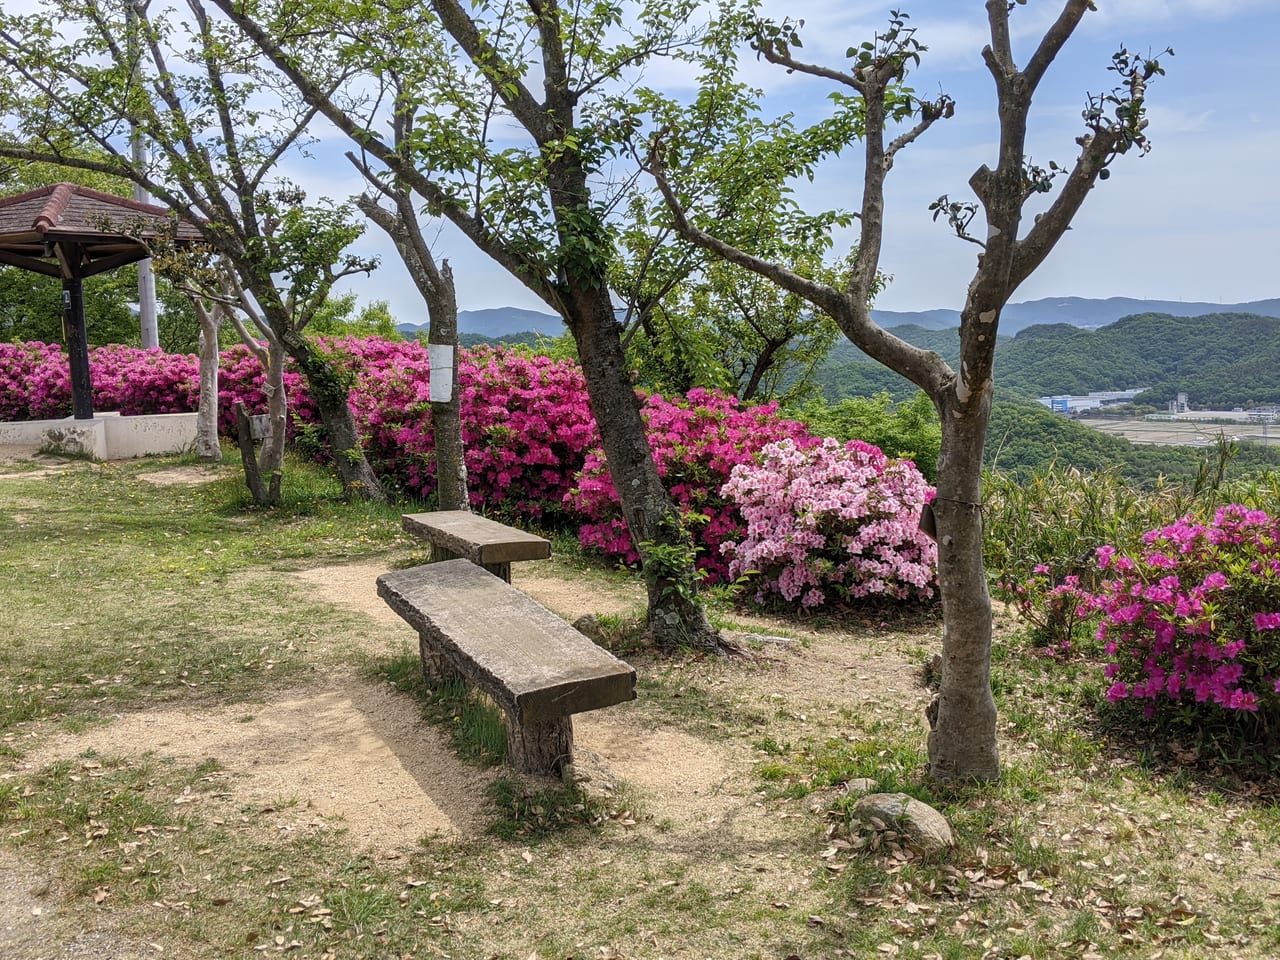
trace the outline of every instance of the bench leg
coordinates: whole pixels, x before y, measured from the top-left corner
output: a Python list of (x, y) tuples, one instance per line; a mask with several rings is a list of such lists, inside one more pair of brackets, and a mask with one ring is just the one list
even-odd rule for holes
[(565, 765), (572, 763), (573, 749), (572, 717), (567, 715), (550, 721), (536, 721), (523, 724), (517, 723), (508, 715), (508, 739), (510, 764), (518, 771), (524, 773), (560, 776)]
[(484, 569), (498, 577), (508, 584), (511, 584), (511, 566), (510, 562), (497, 563), (481, 564)]
[(457, 672), (432, 643), (420, 633), (420, 652), (424, 679), (430, 687), (441, 681), (458, 676)]

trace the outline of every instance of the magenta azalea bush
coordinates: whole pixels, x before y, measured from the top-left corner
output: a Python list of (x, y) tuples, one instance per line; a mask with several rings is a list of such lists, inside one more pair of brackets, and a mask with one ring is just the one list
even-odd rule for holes
[[(645, 398), (642, 412), (658, 473), (684, 515), (701, 518), (690, 525), (697, 549), (696, 565), (712, 583), (729, 579), (728, 564), (721, 553), (722, 542), (739, 537), (744, 529), (740, 509), (721, 491), (736, 466), (755, 463), (762, 448), (768, 443), (790, 437), (804, 443), (815, 442), (803, 424), (778, 416), (776, 403), (742, 407), (736, 397), (713, 390), (694, 388), (686, 397), (669, 399), (655, 393)], [(587, 455), (575, 488), (570, 493), (566, 504), (585, 519), (580, 528), (581, 544), (630, 564), (640, 558), (625, 526), (617, 496), (603, 454), (597, 449)]]
[[(589, 450), (599, 442), (580, 370), (574, 364), (504, 349), (481, 348), (463, 353), (458, 367), (463, 438), (472, 506), (487, 513), (539, 518), (549, 522), (565, 521), (565, 499)], [(358, 373), (352, 399), (358, 421), (367, 432), (367, 451), (376, 469), (397, 479), (408, 493), (425, 498), (435, 489), (433, 446), (429, 404), (429, 362), (424, 345), (379, 341), (384, 351), (377, 364), (366, 361)]]
[(869, 597), (920, 601), (934, 597), (935, 543), (919, 529), (920, 512), (934, 493), (912, 462), (888, 459), (878, 448), (856, 440), (843, 444), (830, 438), (808, 447), (789, 439), (765, 446), (759, 463), (736, 466), (722, 492), (737, 503), (747, 524), (744, 540), (722, 545), (732, 578), (754, 573), (755, 599), (762, 603), (774, 596), (810, 608)]
[(1103, 616), (1098, 634), (1109, 658), (1105, 676), (1112, 682), (1106, 696), (1111, 702), (1131, 701), (1141, 704), (1147, 717), (1175, 707), (1256, 715), (1274, 739), (1280, 719), (1280, 521), (1263, 511), (1233, 505), (1218, 509), (1211, 523), (1199, 523), (1190, 518), (1147, 532), (1144, 551), (1135, 556), (1118, 555), (1110, 546), (1098, 550), (1098, 564), (1107, 577), (1093, 602)]

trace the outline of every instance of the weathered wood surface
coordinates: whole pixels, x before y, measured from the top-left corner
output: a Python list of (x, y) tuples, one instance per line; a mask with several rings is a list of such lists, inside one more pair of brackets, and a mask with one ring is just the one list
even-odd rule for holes
[(635, 671), (532, 599), (469, 561), (457, 559), (391, 572), (378, 578), (378, 594), (421, 635), (423, 648), (438, 651), (454, 670), (493, 698), (514, 722), (523, 725), (544, 723), (577, 713), (628, 701), (635, 698)]
[(402, 522), (405, 531), (416, 537), (425, 540), (475, 564), (495, 564), (529, 560), (545, 559), (551, 557), (551, 543), (546, 539), (466, 511), (437, 511), (403, 515)]

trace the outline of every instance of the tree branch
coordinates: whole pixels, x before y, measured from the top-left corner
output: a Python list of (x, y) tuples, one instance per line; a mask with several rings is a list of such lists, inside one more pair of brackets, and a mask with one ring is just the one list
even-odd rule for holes
[[(473, 63), (480, 67), (508, 109), (540, 146), (555, 138), (555, 130), (551, 119), (541, 103), (535, 98), (521, 79), (519, 70), (505, 60), (498, 50), (482, 38), (474, 22), (457, 0), (429, 0), (445, 29), (456, 41)], [(229, 0), (214, 0), (222, 7)]]
[(1028, 99), (1037, 87), (1047, 69), (1070, 37), (1086, 12), (1095, 8), (1093, 0), (1068, 0), (1058, 18), (1042, 38), (1039, 46), (1022, 72), (1026, 85), (1026, 94)]
[(414, 191), (435, 207), (479, 248), (524, 283), (527, 288), (558, 313), (563, 313), (558, 295), (537, 262), (521, 255), (489, 230), (478, 211), (475, 215), (465, 212), (456, 200), (407, 161), (377, 135), (358, 124), (354, 118), (337, 106), (329, 95), (285, 53), (260, 24), (248, 17), (233, 0), (211, 0), (237, 24), (284, 76), (294, 83), (305, 101), (313, 106), (341, 131), (400, 178)]

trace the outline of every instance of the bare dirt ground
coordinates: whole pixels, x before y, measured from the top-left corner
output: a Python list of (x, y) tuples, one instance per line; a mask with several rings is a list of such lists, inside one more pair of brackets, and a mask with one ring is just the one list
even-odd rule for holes
[[(425, 837), (462, 838), (478, 835), (486, 825), (485, 787), (496, 774), (459, 761), (441, 731), (423, 721), (416, 701), (348, 670), (295, 689), (281, 689), (262, 704), (194, 709), (162, 708), (127, 714), (81, 732), (35, 731), (24, 740), (21, 769), (30, 770), (90, 751), (106, 756), (218, 761), (220, 792), (201, 800), (234, 811), (246, 806), (274, 810), (273, 825), (282, 833), (336, 830), (353, 851), (394, 859)], [(752, 850), (778, 828), (756, 796), (750, 745), (722, 737), (714, 742), (654, 722), (632, 703), (574, 718), (578, 762), (597, 783), (621, 782), (636, 793), (653, 819), (668, 825), (654, 842), (687, 852), (709, 842)], [(889, 639), (852, 640), (810, 631), (805, 646), (769, 647), (748, 665), (717, 665), (710, 682), (741, 703), (786, 704), (802, 725), (806, 711), (835, 712), (838, 703), (906, 704), (924, 697), (911, 667)], [(69, 931), (57, 922), (58, 879), (8, 853), (0, 852), (0, 956), (17, 960), (92, 957), (126, 960), (158, 954), (146, 944), (131, 943), (111, 931)], [(369, 618), (362, 644), (379, 655), (417, 647), (417, 636), (376, 595), (375, 578), (387, 568), (378, 562), (310, 569), (294, 575), (299, 589)], [(570, 620), (587, 613), (625, 615), (643, 607), (643, 590), (637, 585), (596, 585), (590, 577), (576, 583), (532, 563), (517, 566), (514, 583), (550, 609)], [(200, 468), (176, 468), (142, 476), (151, 483), (198, 483), (210, 475)], [(761, 618), (761, 633), (782, 626)]]

